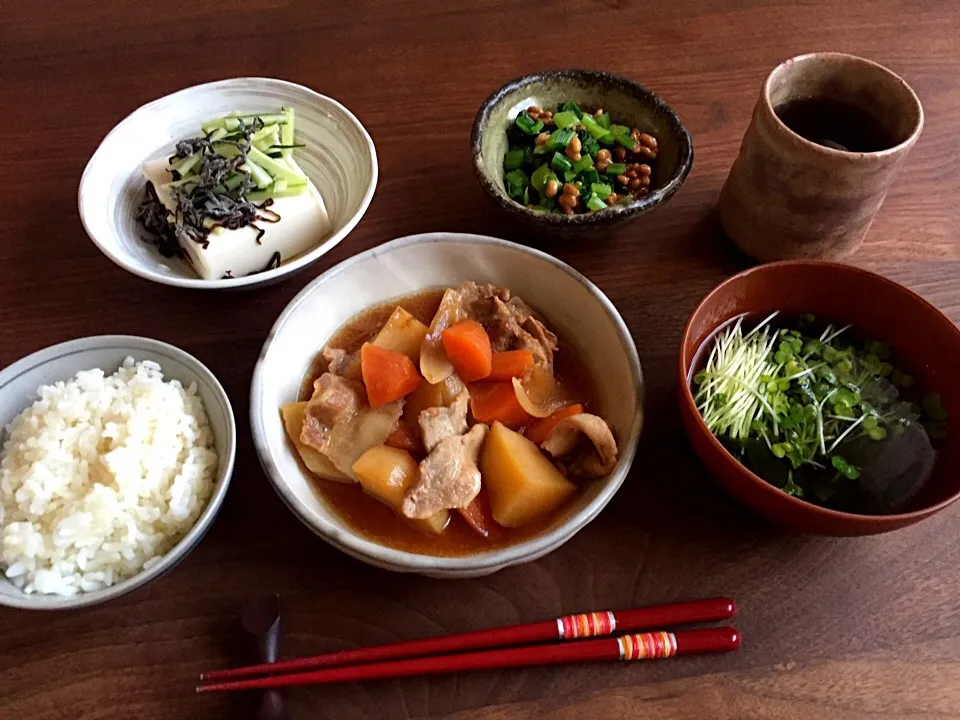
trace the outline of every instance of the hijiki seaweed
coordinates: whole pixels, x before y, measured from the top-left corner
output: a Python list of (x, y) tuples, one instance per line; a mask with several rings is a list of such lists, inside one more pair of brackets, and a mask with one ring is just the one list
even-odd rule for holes
[[(188, 239), (206, 248), (209, 243), (207, 236), (216, 226), (231, 230), (252, 226), (257, 232), (257, 244), (265, 232), (256, 222), (278, 223), (281, 217), (269, 208), (274, 201), (271, 197), (258, 204), (247, 199), (247, 194), (256, 187), (252, 177), (239, 167), (246, 162), (252, 135), (264, 127), (261, 118), (255, 118), (249, 124), (240, 119), (237, 131), (213, 141), (210, 133), (202, 137), (190, 138), (177, 143), (176, 152), (170, 159), (170, 164), (200, 154), (198, 173), (170, 190), (178, 210), (172, 214), (158, 198), (156, 190), (151, 182), (146, 182), (146, 194), (137, 209), (137, 219), (149, 234), (150, 239), (164, 257), (183, 257), (180, 239)], [(229, 145), (237, 148), (235, 157), (227, 157), (217, 152), (214, 145)], [(266, 269), (271, 269), (279, 264), (279, 253), (275, 253)], [(174, 183), (183, 179), (173, 170)]]

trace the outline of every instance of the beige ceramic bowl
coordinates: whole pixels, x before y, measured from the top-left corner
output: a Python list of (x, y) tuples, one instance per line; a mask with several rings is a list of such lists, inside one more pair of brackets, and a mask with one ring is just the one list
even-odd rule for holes
[(100, 604), (130, 593), (170, 571), (190, 553), (210, 528), (226, 496), (233, 470), (236, 446), (235, 420), (228, 396), (212, 372), (198, 360), (181, 349), (153, 339), (131, 336), (111, 335), (89, 337), (61, 343), (36, 352), (12, 364), (0, 372), (0, 446), (5, 439), (5, 427), (35, 399), (38, 387), (69, 379), (79, 371), (98, 367), (111, 374), (130, 355), (136, 360), (152, 360), (161, 366), (165, 380), (176, 379), (185, 385), (195, 382), (209, 419), (219, 460), (215, 488), (205, 508), (194, 525), (176, 545), (153, 566), (106, 589), (69, 596), (26, 594), (0, 574), (0, 606), (37, 610), (63, 610)]
[[(595, 235), (598, 229), (619, 225), (636, 218), (667, 202), (682, 185), (692, 167), (693, 149), (691, 137), (673, 109), (656, 94), (632, 80), (600, 70), (566, 69), (531, 74), (510, 81), (496, 91), (483, 103), (475, 119), (471, 140), (471, 152), (474, 169), (484, 190), (502, 209), (534, 230), (550, 237), (585, 237)], [(528, 208), (507, 195), (504, 185), (503, 159), (508, 147), (507, 131), (521, 111), (532, 105), (551, 109), (571, 99), (586, 109), (604, 108), (616, 122), (651, 133), (658, 139), (659, 153), (653, 167), (651, 192), (642, 198), (595, 212), (567, 216)]]
[[(634, 456), (642, 424), (643, 377), (634, 341), (616, 309), (597, 287), (570, 267), (544, 253), (491, 237), (451, 233), (435, 233), (398, 239), (347, 260), (315, 279), (283, 311), (267, 338), (255, 369), (251, 391), (251, 427), (260, 462), (282, 500), (305, 525), (331, 544), (357, 559), (385, 569), (451, 578), (486, 575), (504, 567), (534, 560), (556, 549), (597, 516), (623, 482)], [(464, 557), (438, 557), (415, 554), (385, 547), (356, 533), (325, 504), (287, 438), (278, 408), (297, 399), (303, 377), (328, 338), (345, 322), (371, 306), (430, 288), (456, 285), (467, 280), (503, 285), (541, 311), (562, 336), (576, 342), (578, 352), (598, 384), (600, 406), (614, 429), (621, 453), (612, 475), (587, 485), (571, 510), (538, 536), (505, 549)]]
[[(88, 235), (103, 253), (119, 266), (145, 279), (164, 284), (199, 289), (236, 289), (273, 283), (310, 265), (339, 243), (356, 226), (372, 200), (378, 177), (377, 157), (371, 137), (355, 116), (340, 103), (301, 85), (270, 78), (235, 78), (187, 88), (149, 103), (134, 111), (106, 136), (90, 160), (82, 176), (78, 197), (80, 216)], [(135, 218), (135, 209), (143, 197), (145, 181), (141, 171), (142, 163), (169, 155), (176, 142), (198, 134), (201, 123), (230, 111), (261, 112), (282, 107), (293, 107), (296, 113), (296, 140), (306, 145), (297, 151), (296, 160), (321, 194), (332, 224), (332, 232), (318, 245), (272, 270), (245, 277), (214, 280), (201, 280), (183, 260), (163, 258), (146, 239)]]

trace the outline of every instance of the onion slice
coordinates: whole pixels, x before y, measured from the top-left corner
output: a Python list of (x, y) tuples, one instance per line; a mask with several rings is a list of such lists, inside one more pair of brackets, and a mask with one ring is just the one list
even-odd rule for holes
[(460, 298), (458, 289), (450, 288), (445, 291), (437, 311), (421, 346), (420, 359), (420, 372), (429, 383), (434, 385), (443, 382), (454, 372), (454, 368), (447, 356), (441, 340), (441, 333), (461, 319)]
[(548, 417), (558, 410), (570, 404), (570, 400), (565, 397), (550, 370), (539, 366), (534, 366), (523, 380), (516, 378), (512, 380), (517, 399), (519, 403), (527, 413), (536, 418), (544, 418)]

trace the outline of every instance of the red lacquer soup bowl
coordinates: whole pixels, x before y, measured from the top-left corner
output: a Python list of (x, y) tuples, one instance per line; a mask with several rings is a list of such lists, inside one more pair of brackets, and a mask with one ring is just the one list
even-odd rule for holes
[[(947, 507), (960, 497), (960, 329), (921, 296), (879, 275), (847, 265), (812, 261), (785, 261), (755, 267), (726, 280), (707, 295), (692, 314), (684, 331), (679, 360), (678, 392), (681, 415), (693, 447), (707, 469), (727, 491), (756, 512), (775, 523), (803, 532), (832, 535), (864, 535), (890, 531), (918, 522)], [(940, 393), (942, 405), (948, 411), (947, 437), (937, 442), (937, 460), (931, 479), (901, 513), (882, 515), (868, 515), (830, 510), (791, 496), (749, 471), (711, 433), (702, 420), (690, 389), (700, 348), (721, 325), (742, 314), (765, 316), (777, 309), (787, 316), (808, 313), (837, 324), (852, 324), (858, 334), (888, 343), (902, 366), (909, 369), (925, 387)]]

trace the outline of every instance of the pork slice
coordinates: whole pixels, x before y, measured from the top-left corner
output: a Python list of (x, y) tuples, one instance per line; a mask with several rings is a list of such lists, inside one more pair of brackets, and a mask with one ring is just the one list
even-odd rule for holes
[[(587, 413), (581, 413), (565, 419), (558, 423), (543, 442), (540, 447), (555, 458), (565, 458), (574, 453), (578, 454), (567, 462), (568, 470), (573, 474), (591, 478), (597, 478), (607, 476), (615, 467), (618, 453), (616, 442), (608, 425), (601, 417)], [(587, 438), (592, 446), (584, 447), (583, 438)]]
[(440, 441), (427, 458), (421, 462), (418, 483), (407, 492), (402, 505), (402, 512), (406, 517), (422, 519), (446, 509), (461, 508), (468, 506), (481, 490), (481, 477), (477, 462), (488, 428), (485, 424), (476, 424), (466, 434), (448, 437)]
[(348, 368), (354, 361), (355, 355), (344, 350), (337, 348), (325, 347), (322, 352), (322, 356), (328, 362), (328, 372), (334, 375), (344, 376)]
[(540, 367), (552, 368), (553, 354), (557, 348), (557, 338), (532, 314), (532, 310), (519, 298), (513, 297), (507, 303), (498, 298), (491, 299), (492, 309), (481, 321), (490, 336), (493, 350), (497, 352), (511, 350), (529, 350), (533, 355), (535, 364)]
[(459, 393), (450, 406), (446, 407), (435, 407), (426, 409), (421, 412), (418, 421), (420, 427), (424, 445), (429, 454), (442, 440), (452, 436), (458, 436), (466, 433), (468, 428), (467, 415), (469, 396), (468, 390), (464, 389)]
[(326, 373), (314, 382), (314, 393), (305, 410), (301, 441), (325, 455), (340, 472), (352, 479), (356, 480), (352, 467), (358, 458), (369, 449), (383, 444), (396, 427), (402, 412), (403, 402), (399, 401), (374, 409), (369, 407), (363, 385), (331, 373)]
[(304, 422), (300, 440), (325, 454), (329, 446), (331, 429), (339, 423), (348, 423), (365, 403), (365, 393), (362, 385), (329, 372), (320, 376), (314, 383), (314, 392), (304, 411)]

